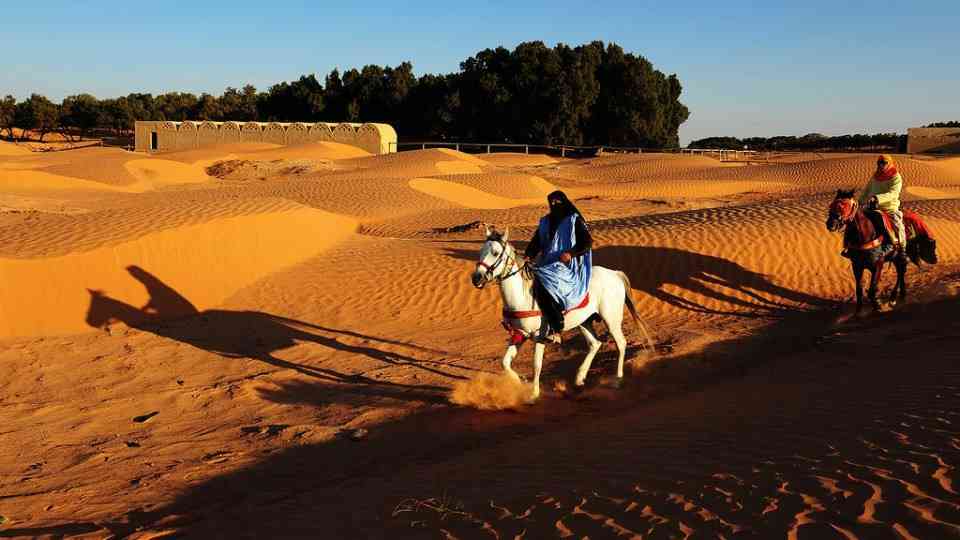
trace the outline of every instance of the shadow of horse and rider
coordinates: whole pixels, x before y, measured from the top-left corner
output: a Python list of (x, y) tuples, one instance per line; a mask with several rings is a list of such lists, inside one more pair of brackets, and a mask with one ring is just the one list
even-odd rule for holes
[[(723, 258), (671, 247), (635, 246), (605, 246), (593, 250), (593, 263), (622, 271), (629, 277), (632, 287), (676, 308), (704, 314), (734, 316), (744, 318), (770, 318), (830, 305), (831, 301), (814, 295), (798, 291), (776, 284), (763, 274), (752, 271), (737, 263)], [(477, 249), (445, 248), (447, 255), (459, 259), (475, 262), (481, 241), (465, 241), (477, 245)], [(667, 291), (668, 286), (729, 306), (726, 310), (707, 307), (699, 300), (695, 301)], [(521, 250), (526, 243), (516, 242)]]
[(303, 343), (312, 343), (349, 354), (364, 356), (387, 364), (411, 366), (446, 378), (459, 379), (465, 378), (430, 366), (424, 360), (393, 351), (382, 350), (372, 346), (347, 343), (341, 339), (352, 339), (435, 354), (442, 352), (406, 343), (318, 325), (257, 311), (249, 311), (214, 309), (200, 310), (190, 301), (156, 276), (138, 266), (127, 266), (127, 272), (144, 286), (149, 296), (148, 302), (139, 308), (109, 296), (103, 291), (88, 289), (90, 301), (85, 323), (99, 329), (118, 321), (130, 327), (190, 345), (226, 358), (251, 358), (279, 368), (291, 369), (326, 383), (342, 383), (364, 388), (359, 393), (417, 401), (444, 402), (446, 389), (440, 386), (399, 384), (373, 379), (361, 374), (347, 374), (331, 369), (296, 363), (276, 357), (276, 352)]
[[(798, 291), (776, 284), (765, 275), (748, 269), (728, 259), (670, 247), (624, 246), (599, 247), (594, 253), (594, 263), (619, 268), (627, 274), (633, 287), (665, 303), (680, 309), (704, 314), (733, 316), (745, 318), (766, 318), (783, 316), (790, 313), (827, 305), (831, 302), (815, 295)], [(692, 300), (668, 291), (667, 286), (691, 293), (701, 298)], [(708, 308), (702, 300), (709, 300), (728, 305), (731, 309)]]

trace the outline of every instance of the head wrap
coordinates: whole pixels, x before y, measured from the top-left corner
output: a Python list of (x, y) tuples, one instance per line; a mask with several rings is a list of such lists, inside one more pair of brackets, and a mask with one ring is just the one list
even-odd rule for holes
[(888, 154), (883, 154), (878, 157), (878, 165), (881, 161), (886, 163), (885, 167), (881, 170), (876, 171), (873, 177), (874, 180), (879, 181), (889, 181), (898, 174), (898, 171), (892, 156)]
[[(550, 215), (551, 227), (555, 228), (560, 221), (567, 217), (574, 214), (578, 214), (582, 215), (575, 206), (562, 191), (557, 190), (548, 194), (547, 198), (550, 210)], [(551, 204), (557, 200), (561, 204)]]

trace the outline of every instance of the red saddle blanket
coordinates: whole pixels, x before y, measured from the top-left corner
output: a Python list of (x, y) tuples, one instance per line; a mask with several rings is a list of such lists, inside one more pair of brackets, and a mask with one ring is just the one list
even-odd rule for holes
[[(933, 238), (932, 232), (926, 224), (918, 214), (910, 210), (903, 209), (902, 211), (904, 226), (908, 241), (913, 238), (922, 237)], [(896, 229), (891, 215), (886, 212), (879, 211), (875, 212), (882, 217), (882, 223), (891, 238), (894, 238)], [(878, 220), (873, 220), (876, 225)]]
[[(902, 210), (904, 225), (908, 239), (912, 238), (921, 237), (933, 238), (932, 231), (917, 213), (910, 210)], [(889, 217), (884, 214), (887, 218), (889, 221)]]
[[(505, 308), (503, 310), (503, 315), (504, 319), (510, 319), (514, 320), (541, 316), (542, 312), (539, 310), (517, 311), (512, 311)], [(580, 304), (570, 309), (563, 312), (565, 315), (571, 311), (586, 307), (589, 302), (589, 292), (584, 297)]]

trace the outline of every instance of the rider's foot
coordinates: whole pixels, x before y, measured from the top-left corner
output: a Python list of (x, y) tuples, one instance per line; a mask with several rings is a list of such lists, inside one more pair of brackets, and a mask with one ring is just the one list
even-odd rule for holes
[(547, 343), (560, 344), (561, 340), (560, 334), (551, 330), (548, 325), (544, 325), (540, 330), (538, 334), (535, 339), (539, 342), (543, 343)]

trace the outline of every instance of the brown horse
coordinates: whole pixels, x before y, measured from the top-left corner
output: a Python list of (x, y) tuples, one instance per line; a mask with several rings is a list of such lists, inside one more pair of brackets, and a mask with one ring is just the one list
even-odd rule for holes
[(877, 213), (870, 217), (854, 198), (855, 190), (839, 190), (830, 206), (826, 226), (828, 230), (834, 232), (843, 230), (845, 256), (850, 258), (856, 285), (857, 313), (861, 312), (863, 301), (862, 278), (864, 270), (870, 270), (871, 276), (868, 297), (874, 309), (879, 311), (880, 305), (876, 297), (878, 285), (884, 265), (892, 261), (897, 272), (896, 283), (890, 294), (891, 301), (904, 301), (907, 293), (905, 279), (907, 267), (907, 254), (918, 266), (921, 259), (932, 264), (937, 262), (935, 241), (924, 224), (914, 212), (904, 212), (905, 223), (908, 237), (905, 250), (885, 249), (884, 242), (885, 232), (880, 228), (881, 218)]

